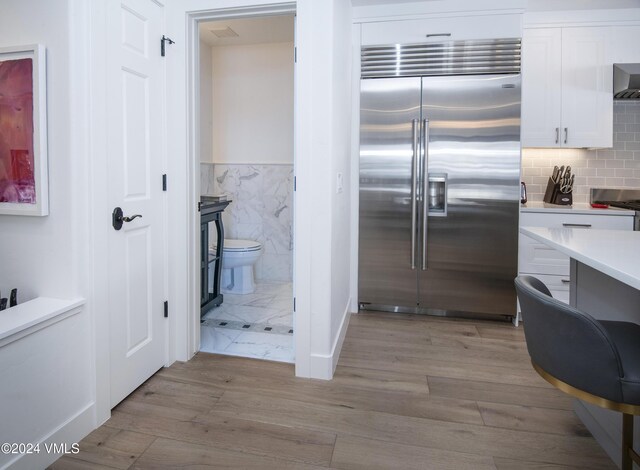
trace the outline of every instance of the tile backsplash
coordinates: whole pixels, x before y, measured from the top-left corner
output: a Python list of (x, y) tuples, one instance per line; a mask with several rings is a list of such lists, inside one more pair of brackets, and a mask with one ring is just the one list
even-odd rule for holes
[(226, 238), (256, 240), (262, 244), (263, 251), (255, 266), (255, 278), (265, 280), (292, 281), (293, 243), (292, 225), (293, 215), (293, 165), (285, 164), (219, 164), (201, 163), (201, 195), (225, 194), (233, 201), (222, 214)]
[(589, 203), (589, 188), (598, 187), (640, 188), (640, 101), (614, 101), (613, 128), (613, 148), (592, 150), (586, 149), (522, 149), (522, 179), (527, 185), (528, 197), (529, 201), (542, 201), (548, 180), (554, 166), (569, 165), (576, 176), (573, 194), (574, 203)]

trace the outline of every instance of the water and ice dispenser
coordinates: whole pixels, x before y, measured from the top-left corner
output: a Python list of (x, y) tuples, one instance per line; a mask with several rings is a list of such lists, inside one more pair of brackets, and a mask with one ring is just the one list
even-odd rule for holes
[(441, 174), (429, 174), (428, 181), (427, 201), (428, 201), (429, 216), (446, 216), (447, 212), (447, 175), (443, 173)]

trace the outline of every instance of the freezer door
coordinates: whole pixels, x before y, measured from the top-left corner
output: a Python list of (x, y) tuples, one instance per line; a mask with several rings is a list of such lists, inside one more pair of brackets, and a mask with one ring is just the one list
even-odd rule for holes
[(426, 202), (444, 191), (447, 212), (434, 210), (429, 217), (420, 219), (420, 249), (419, 308), (490, 314), (516, 315), (516, 299), (513, 281), (517, 273), (517, 257), (520, 173), (520, 104), (521, 98), (520, 75), (486, 75), (482, 76), (424, 77), (422, 113), (427, 122), (425, 152), (428, 176), (444, 176), (445, 186), (425, 191)]
[(364, 308), (397, 307), (409, 307), (415, 309), (417, 304), (417, 250), (418, 207), (415, 199), (414, 182), (417, 190), (417, 156), (419, 145), (413, 143), (419, 139), (421, 87), (421, 78), (399, 78), (397, 79), (361, 80), (359, 227), (359, 301)]

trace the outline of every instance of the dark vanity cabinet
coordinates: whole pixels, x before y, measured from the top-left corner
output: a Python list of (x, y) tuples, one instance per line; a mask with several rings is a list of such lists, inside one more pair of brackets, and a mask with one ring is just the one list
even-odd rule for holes
[[(222, 258), (224, 238), (224, 231), (222, 219), (222, 214), (224, 210), (229, 204), (231, 200), (221, 201), (216, 198), (202, 196), (200, 205), (201, 221), (201, 243), (200, 248), (201, 258), (201, 317), (213, 307), (218, 306), (223, 302), (223, 296), (220, 292), (220, 281), (222, 269)], [(209, 247), (211, 243), (209, 237), (209, 223), (215, 224), (216, 233), (217, 239), (215, 244), (216, 250), (214, 256), (209, 256)], [(212, 288), (210, 288), (210, 271), (213, 277)]]

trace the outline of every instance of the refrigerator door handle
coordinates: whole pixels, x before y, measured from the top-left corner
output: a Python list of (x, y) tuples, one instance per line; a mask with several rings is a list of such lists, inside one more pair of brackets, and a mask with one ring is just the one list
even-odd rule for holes
[(422, 235), (422, 255), (421, 270), (427, 270), (427, 233), (429, 209), (428, 197), (429, 185), (429, 175), (428, 171), (429, 155), (429, 122), (427, 118), (422, 121), (422, 181), (423, 185), (422, 192), (422, 206), (423, 212), (422, 216), (423, 220)]
[(419, 141), (419, 124), (417, 119), (412, 120), (413, 144), (412, 167), (412, 194), (411, 192), (412, 206), (411, 217), (412, 221), (411, 228), (411, 269), (416, 270), (416, 236), (417, 214), (418, 165), (419, 161), (418, 157)]

